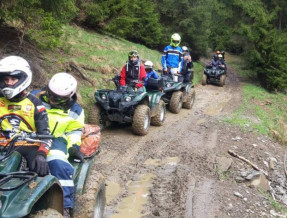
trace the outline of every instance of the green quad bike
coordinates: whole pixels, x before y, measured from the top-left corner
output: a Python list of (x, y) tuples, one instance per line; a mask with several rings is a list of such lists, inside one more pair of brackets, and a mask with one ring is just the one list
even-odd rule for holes
[[(164, 102), (169, 105), (169, 110), (174, 113), (177, 114), (179, 113), (182, 107), (187, 109), (191, 109), (194, 103), (195, 97), (195, 93), (194, 86), (190, 80), (186, 81), (187, 80), (183, 80), (183, 82), (177, 82), (173, 81), (172, 76), (168, 74), (165, 74), (161, 73), (161, 78), (162, 76), (164, 84), (163, 88), (163, 92), (166, 94), (163, 97)], [(178, 75), (179, 77), (182, 75)]]
[[(41, 135), (37, 135), (33, 133), (18, 133), (11, 141), (8, 145), (0, 148), (0, 217), (56, 217), (62, 217), (63, 213), (63, 191), (60, 183), (57, 178), (51, 175), (40, 177), (34, 172), (30, 172), (25, 168), (26, 162), (18, 152), (15, 143), (23, 141), (30, 142), (37, 142), (46, 143), (40, 139), (50, 139), (54, 136)], [(90, 156), (85, 158), (85, 162), (81, 163), (76, 160), (69, 160), (71, 164), (75, 167), (74, 180), (76, 192), (76, 196), (75, 207), (72, 212), (72, 217), (92, 217), (103, 218), (105, 203), (105, 184), (102, 176), (98, 173), (88, 175), (96, 155), (100, 151), (97, 151)]]
[(150, 124), (157, 126), (163, 125), (166, 113), (165, 104), (161, 97), (165, 94), (160, 89), (160, 85), (162, 84), (162, 80), (157, 80), (157, 89), (153, 89), (138, 91), (134, 88), (139, 82), (135, 80), (126, 86), (120, 86), (120, 75), (116, 75), (112, 80), (116, 86), (116, 90), (105, 89), (95, 91), (94, 97), (96, 101), (90, 109), (89, 114), (89, 123), (95, 124), (104, 127), (109, 123), (115, 122), (118, 123), (132, 123), (132, 130), (134, 134), (142, 136), (147, 134), (150, 126)]

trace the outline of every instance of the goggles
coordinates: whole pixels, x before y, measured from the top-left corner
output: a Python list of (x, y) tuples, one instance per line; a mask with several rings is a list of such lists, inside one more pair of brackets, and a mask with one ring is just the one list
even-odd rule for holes
[(49, 89), (47, 92), (47, 96), (50, 102), (51, 100), (53, 104), (63, 104), (67, 102), (70, 98), (69, 96), (61, 96), (57, 95), (51, 91)]
[(172, 40), (173, 43), (176, 44), (180, 43), (180, 41), (178, 40)]
[(133, 51), (129, 53), (129, 57), (137, 57), (138, 55), (139, 54), (135, 51)]

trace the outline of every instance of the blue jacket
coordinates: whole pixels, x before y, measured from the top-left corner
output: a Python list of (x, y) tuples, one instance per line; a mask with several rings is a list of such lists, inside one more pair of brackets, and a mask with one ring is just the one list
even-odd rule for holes
[(161, 62), (162, 64), (163, 70), (167, 70), (168, 67), (177, 68), (180, 73), (182, 69), (183, 59), (183, 52), (181, 48), (182, 47), (174, 47), (170, 45), (169, 45), (167, 46), (166, 46), (163, 53)]
[(148, 80), (150, 78), (158, 79), (159, 77), (157, 73), (153, 70), (153, 72), (152, 70), (149, 74), (148, 72), (146, 78), (144, 85), (145, 86), (147, 86)]

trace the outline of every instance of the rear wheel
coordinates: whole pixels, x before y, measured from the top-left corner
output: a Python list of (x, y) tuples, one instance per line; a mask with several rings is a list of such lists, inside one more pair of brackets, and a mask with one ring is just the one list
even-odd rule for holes
[(150, 126), (150, 110), (148, 106), (146, 105), (138, 105), (135, 110), (133, 117), (132, 128), (133, 132), (137, 135), (146, 135)]
[(160, 100), (159, 105), (158, 103), (156, 114), (155, 116), (151, 118), (151, 124), (155, 126), (162, 126), (164, 122), (166, 113), (166, 109), (165, 104), (163, 100)]
[(202, 84), (204, 87), (207, 83), (207, 77), (204, 73), (202, 79)]
[(220, 78), (219, 85), (222, 87), (225, 85), (226, 75), (224, 74), (225, 75), (221, 75)]
[(195, 97), (195, 90), (193, 89), (192, 88), (188, 96), (187, 97), (186, 102), (183, 103), (183, 108), (190, 109), (191, 109), (194, 103)]
[(182, 102), (183, 104), (182, 100), (183, 94), (181, 91), (177, 91), (173, 93), (171, 99), (169, 106), (169, 107), (171, 111), (172, 112), (178, 114), (180, 111), (182, 107)]
[(97, 218), (101, 218), (103, 217), (106, 200), (106, 189), (105, 185), (104, 178), (101, 174), (96, 171), (92, 171), (89, 175), (85, 184), (85, 191), (83, 195), (76, 195), (76, 200), (75, 207), (73, 210), (73, 217), (76, 218), (85, 217), (89, 218), (92, 217)]

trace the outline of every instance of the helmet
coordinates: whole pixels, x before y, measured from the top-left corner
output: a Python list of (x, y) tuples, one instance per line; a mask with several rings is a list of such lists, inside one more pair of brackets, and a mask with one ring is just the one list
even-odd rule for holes
[(184, 52), (188, 52), (188, 48), (185, 46), (183, 46), (182, 49)]
[(213, 58), (214, 58), (215, 61), (218, 60), (218, 55), (216, 53)]
[(71, 97), (75, 94), (77, 86), (77, 82), (75, 78), (71, 75), (67, 73), (63, 72), (61, 72), (54, 75), (49, 82), (48, 87), (48, 93), (47, 91), (49, 102), (50, 100), (50, 104), (55, 106), (63, 104), (69, 101)]
[(138, 54), (139, 53), (135, 50), (131, 50), (133, 51), (130, 51), (128, 55), (130, 57), (128, 58), (133, 57), (139, 57)]
[(220, 54), (222, 53), (218, 50), (217, 52), (216, 50), (216, 54)]
[(151, 61), (147, 60), (144, 64), (145, 69), (152, 69), (153, 67), (153, 63)]
[(131, 65), (132, 64), (137, 64), (138, 60), (132, 60), (129, 58), (133, 57), (137, 57), (137, 59), (139, 59), (138, 52), (135, 50), (133, 50), (129, 52), (128, 55), (128, 59)]
[[(28, 88), (31, 83), (32, 79), (32, 72), (29, 65), (27, 61), (21, 57), (17, 56), (9, 56), (0, 60), (0, 89), (2, 93), (7, 99), (11, 99), (23, 91), (27, 88)], [(5, 76), (10, 76), (18, 79), (18, 81), (13, 85), (7, 85), (4, 81)]]
[(222, 58), (223, 57), (221, 53), (220, 55), (219, 53), (218, 58)]
[(180, 42), (181, 42), (181, 38), (179, 34), (178, 33), (174, 33), (171, 37), (171, 45), (175, 47), (179, 46)]

